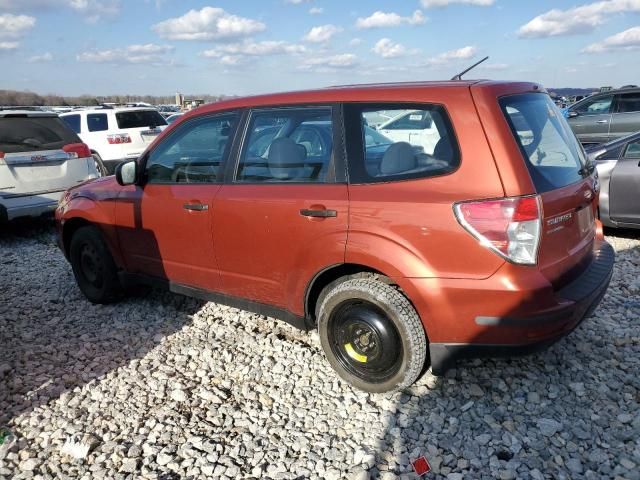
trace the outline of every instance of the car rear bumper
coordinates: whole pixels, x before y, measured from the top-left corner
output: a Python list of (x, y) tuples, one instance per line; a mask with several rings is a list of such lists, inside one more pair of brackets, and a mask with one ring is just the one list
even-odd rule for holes
[[(442, 374), (460, 358), (514, 356), (528, 354), (546, 348), (571, 332), (595, 310), (606, 292), (612, 275), (615, 256), (613, 248), (605, 241), (596, 240), (592, 261), (581, 274), (570, 283), (556, 291), (536, 285), (530, 291), (514, 290), (512, 285), (502, 291), (484, 289), (483, 293), (485, 297), (483, 305), (493, 305), (494, 311), (503, 313), (484, 315), (476, 306), (476, 315), (471, 319), (466, 320), (466, 325), (458, 325), (468, 332), (466, 338), (461, 341), (447, 341), (445, 333), (440, 335), (442, 340), (436, 338), (430, 344), (430, 355), (433, 374)], [(520, 302), (523, 306), (514, 307), (514, 298), (521, 298)]]
[(8, 194), (6, 193), (0, 194), (0, 220), (8, 221), (20, 217), (36, 217), (44, 214), (53, 213), (57, 205), (58, 201), (64, 192), (64, 190), (55, 190), (53, 191), (46, 191), (34, 193), (20, 194)]

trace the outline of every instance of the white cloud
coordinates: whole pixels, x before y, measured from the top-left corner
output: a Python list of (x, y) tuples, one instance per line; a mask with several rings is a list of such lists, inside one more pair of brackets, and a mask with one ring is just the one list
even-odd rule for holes
[(103, 18), (115, 17), (120, 11), (120, 0), (68, 0), (68, 5), (73, 9), (85, 17), (87, 21), (94, 23)]
[(360, 38), (354, 38), (350, 40), (349, 43), (350, 46), (357, 46), (363, 43), (363, 40)]
[(633, 50), (640, 49), (640, 26), (636, 26), (609, 37), (600, 42), (592, 44), (585, 48), (582, 52), (589, 53), (598, 53), (616, 50)]
[(373, 52), (380, 56), (384, 58), (395, 58), (405, 56), (408, 52), (405, 46), (399, 43), (394, 43), (391, 39), (387, 38), (382, 38), (376, 43), (372, 49)]
[(120, 12), (121, 6), (121, 0), (0, 0), (0, 10), (7, 11), (29, 11), (58, 8), (70, 8), (85, 17), (86, 20), (93, 23), (103, 18), (114, 17)]
[(0, 51), (4, 51), (17, 49), (20, 43), (16, 42), (6, 42), (0, 41)]
[(302, 45), (292, 44), (282, 41), (263, 41), (261, 42), (246, 42), (242, 43), (221, 45), (216, 48), (203, 51), (201, 55), (207, 58), (223, 58), (230, 55), (235, 56), (264, 56), (273, 55), (296, 54), (304, 53), (307, 49)]
[(324, 11), (325, 10), (321, 7), (313, 7), (309, 9), (309, 14), (314, 15), (318, 15), (323, 13)]
[(441, 7), (445, 7), (452, 4), (460, 4), (480, 6), (490, 6), (494, 4), (496, 0), (421, 0), (421, 4), (424, 8)]
[(265, 30), (266, 26), (261, 22), (251, 19), (230, 14), (221, 8), (205, 7), (200, 10), (191, 10), (182, 16), (169, 19), (154, 25), (152, 29), (163, 38), (175, 40), (225, 40), (243, 37)]
[(345, 53), (322, 57), (312, 57), (305, 59), (299, 68), (303, 70), (314, 70), (322, 72), (325, 71), (333, 71), (336, 69), (346, 69), (355, 67), (357, 64), (357, 55)]
[(313, 0), (285, 0), (285, 3), (296, 5), (303, 4), (301, 3), (306, 3), (311, 1)]
[(27, 61), (30, 63), (42, 63), (49, 62), (53, 60), (53, 55), (49, 52), (47, 52), (40, 55), (36, 55), (29, 57)]
[(608, 16), (618, 13), (629, 12), (640, 12), (640, 0), (604, 0), (572, 8), (567, 10), (553, 9), (534, 18), (526, 24), (519, 28), (518, 33), (519, 37), (547, 37), (577, 34), (590, 32), (606, 21)]
[(403, 24), (416, 25), (424, 24), (427, 20), (421, 10), (416, 10), (411, 16), (403, 17), (394, 12), (389, 12), (377, 11), (368, 17), (358, 18), (356, 22), (356, 27), (360, 29), (365, 29), (391, 27), (396, 27)]
[(473, 57), (477, 54), (477, 48), (474, 46), (464, 46), (466, 47), (445, 52), (438, 55), (427, 60), (427, 65), (445, 65), (457, 60), (464, 60), (469, 59)]
[(336, 26), (331, 24), (326, 24), (328, 25), (323, 25), (314, 27), (302, 38), (306, 41), (314, 43), (321, 43), (329, 41), (333, 36), (342, 31), (342, 28)]
[(120, 64), (124, 63), (135, 64), (153, 64), (158, 65), (169, 64), (172, 62), (165, 56), (173, 51), (173, 47), (168, 45), (145, 44), (143, 45), (131, 45), (123, 48), (103, 50), (94, 50), (77, 54), (76, 59), (81, 62), (100, 63), (109, 63)]
[(36, 23), (36, 18), (25, 15), (1, 14), (0, 17), (0, 38), (9, 39), (15, 39), (23, 37), (26, 33), (34, 27)]

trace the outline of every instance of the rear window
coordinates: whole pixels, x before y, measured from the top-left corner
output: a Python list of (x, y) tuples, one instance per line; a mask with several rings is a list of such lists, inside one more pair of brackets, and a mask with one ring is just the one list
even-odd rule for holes
[(569, 185), (582, 179), (582, 169), (586, 162), (583, 150), (560, 111), (548, 96), (544, 94), (531, 93), (505, 97), (500, 100), (500, 105), (526, 161), (527, 166), (537, 191), (542, 193)]
[(167, 125), (167, 123), (159, 112), (154, 110), (145, 110), (143, 111), (128, 111), (116, 113), (116, 118), (119, 129), (141, 128), (146, 127), (153, 128), (160, 126)]
[(68, 144), (81, 142), (77, 135), (58, 117), (30, 117), (24, 116), (17, 116), (0, 117), (0, 151), (7, 153), (13, 153), (39, 151), (59, 149)]

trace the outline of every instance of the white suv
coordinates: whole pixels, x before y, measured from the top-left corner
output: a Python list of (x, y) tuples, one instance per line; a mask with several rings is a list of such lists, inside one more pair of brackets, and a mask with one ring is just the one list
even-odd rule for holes
[(108, 173), (113, 173), (116, 165), (123, 161), (137, 158), (165, 127), (167, 123), (160, 113), (155, 108), (121, 107), (103, 107), (91, 109), (79, 110), (59, 115), (80, 137), (89, 147), (96, 158), (104, 164)]
[(0, 222), (23, 216), (37, 216), (54, 210), (64, 190), (85, 181), (99, 176), (90, 150), (70, 128), (53, 113), (12, 110), (0, 111)]

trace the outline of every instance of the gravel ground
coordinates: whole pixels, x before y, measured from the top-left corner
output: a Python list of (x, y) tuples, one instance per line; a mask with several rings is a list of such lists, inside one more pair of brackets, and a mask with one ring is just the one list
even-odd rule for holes
[[(206, 478), (320, 478), (325, 479), (414, 478), (409, 461), (425, 454), (433, 469), (428, 478), (571, 479), (640, 478), (640, 336), (637, 323), (640, 312), (640, 235), (626, 232), (609, 237), (618, 253), (613, 283), (597, 312), (574, 333), (542, 354), (519, 359), (463, 362), (441, 379), (427, 374), (403, 394), (366, 395), (339, 381), (322, 354), (317, 333), (302, 333), (281, 322), (226, 307), (156, 291), (109, 306), (93, 306), (82, 297), (73, 280), (71, 269), (55, 245), (50, 221), (14, 224), (0, 233), (0, 425), (13, 431), (18, 440), (9, 451), (0, 452), (0, 478), (146, 478), (169, 479)], [(83, 442), (91, 451), (77, 460), (61, 451), (68, 440)]]

